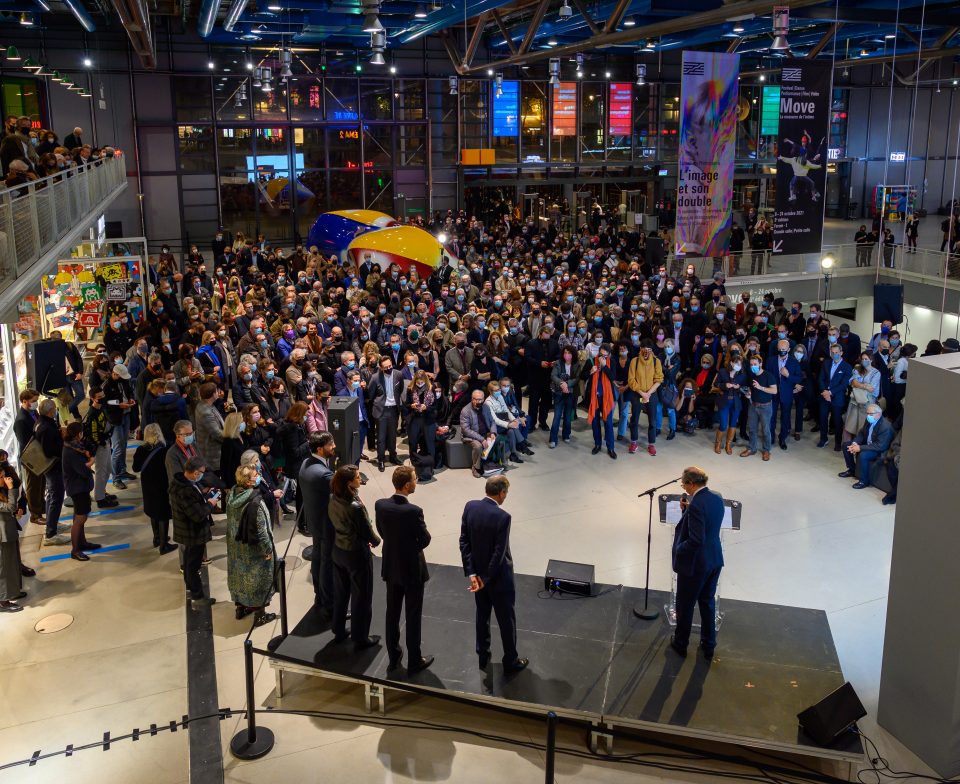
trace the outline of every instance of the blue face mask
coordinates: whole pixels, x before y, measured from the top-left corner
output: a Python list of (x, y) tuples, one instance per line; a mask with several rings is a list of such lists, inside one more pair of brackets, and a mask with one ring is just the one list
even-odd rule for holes
[(252, 373), (248, 372), (243, 374), (243, 379), (246, 381), (251, 381), (252, 379)]
[(262, 477), (259, 475), (257, 475), (254, 480), (254, 487), (256, 487), (260, 485), (262, 481)]
[(238, 428), (238, 432), (242, 433), (243, 432), (245, 431), (246, 427), (246, 423), (241, 421), (239, 424)]
[(193, 444), (195, 439), (194, 434), (191, 434), (182, 436), (183, 443), (188, 446)]
[(302, 326), (298, 328), (298, 330), (299, 334), (303, 335), (307, 333), (307, 328), (306, 326)]
[(671, 306), (673, 310), (679, 310), (680, 306), (680, 302), (673, 302), (672, 301)]
[(866, 420), (871, 424), (876, 424), (879, 420), (879, 415), (873, 414), (866, 414)]
[(672, 356), (674, 353), (674, 348), (668, 346), (666, 347), (665, 348), (665, 354), (668, 356)]
[(360, 381), (356, 380), (354, 380), (351, 384), (351, 389), (356, 390), (360, 388)]
[(751, 372), (756, 375), (759, 375), (761, 372), (761, 367), (758, 365), (751, 365)]
[(722, 322), (725, 318), (725, 314), (723, 313), (716, 313), (715, 316), (718, 322)]
[(587, 333), (587, 329), (583, 327), (582, 327), (578, 329), (579, 334), (582, 335), (586, 335)]
[(640, 336), (636, 335), (632, 335), (631, 338), (633, 345), (639, 345), (640, 341)]
[(838, 339), (836, 335), (828, 335), (828, 341), (831, 345), (836, 343)]
[(697, 313), (699, 310), (699, 306), (690, 306), (692, 307), (690, 309), (692, 313)]
[(833, 354), (832, 356), (832, 360), (835, 364), (840, 362), (841, 358), (841, 354)]
[(484, 329), (486, 325), (484, 321), (483, 322), (482, 320), (477, 322), (477, 325), (478, 329)]
[(896, 347), (900, 344), (900, 340), (895, 338), (890, 338), (889, 342), (892, 347)]
[(353, 369), (355, 366), (355, 360), (351, 360), (346, 363), (346, 367), (349, 369)]
[(270, 370), (265, 373), (267, 380), (273, 380), (275, 377), (275, 371), (271, 370)]
[(255, 334), (259, 335), (263, 333), (263, 329), (260, 327), (256, 327), (254, 331), (256, 333)]

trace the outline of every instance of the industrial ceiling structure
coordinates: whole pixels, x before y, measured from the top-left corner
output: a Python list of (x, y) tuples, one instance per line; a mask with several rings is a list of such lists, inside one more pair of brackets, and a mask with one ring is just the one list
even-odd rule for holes
[(452, 71), (463, 75), (523, 66), (584, 52), (651, 58), (672, 50), (709, 49), (755, 56), (758, 68), (771, 65), (765, 58), (787, 54), (797, 57), (833, 57), (847, 65), (915, 58), (927, 62), (960, 56), (960, 4), (954, 0), (792, 0), (779, 3), (790, 8), (790, 26), (783, 45), (773, 45), (772, 0), (455, 0), (117, 0), (0, 0), (0, 18), (8, 24), (42, 27), (50, 18), (73, 19), (78, 29), (89, 33), (122, 25), (145, 68), (155, 67), (154, 30), (159, 16), (183, 32), (194, 31), (208, 44), (258, 47), (349, 48), (366, 55), (375, 64), (383, 64), (383, 52), (420, 44), (429, 37), (439, 38), (449, 55)]

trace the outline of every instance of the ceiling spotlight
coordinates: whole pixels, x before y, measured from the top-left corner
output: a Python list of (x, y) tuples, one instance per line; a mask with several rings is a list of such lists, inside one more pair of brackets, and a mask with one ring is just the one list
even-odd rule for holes
[(849, 69), (845, 66), (842, 72), (842, 77), (845, 79), (849, 78)]
[(821, 267), (824, 271), (828, 271), (834, 267), (835, 261), (833, 257), (829, 255), (827, 255), (822, 258), (820, 263)]
[(254, 67), (253, 63), (248, 61), (245, 65), (246, 69), (246, 70), (251, 71), (255, 68)]
[(279, 12), (283, 10), (282, 6), (276, 3), (272, 3), (266, 6), (268, 11), (275, 12)]
[(548, 46), (557, 46), (558, 42), (556, 38), (550, 38), (547, 42)]
[(584, 75), (582, 70), (578, 69), (576, 72), (576, 77), (579, 78), (583, 78), (583, 74)]
[(363, 32), (372, 33), (383, 32), (385, 28), (380, 21), (376, 12), (370, 12), (364, 16)]
[(21, 13), (19, 21), (21, 25), (26, 26), (33, 26), (34, 22), (31, 14), (25, 12)]
[(244, 104), (244, 99), (240, 92), (236, 92), (234, 99), (234, 104), (235, 108), (243, 108)]
[(423, 5), (418, 5), (414, 13), (414, 18), (419, 19), (423, 19), (427, 17), (427, 11)]
[(643, 51), (655, 51), (655, 45), (653, 41), (649, 39), (644, 43)]
[(454, 96), (458, 95), (458, 79), (456, 75), (450, 75), (448, 78), (449, 94)]
[(563, 0), (563, 3), (558, 13), (559, 19), (562, 20), (568, 19), (572, 17), (573, 11), (569, 4), (568, 0)]
[(487, 76), (490, 77), (494, 76), (494, 71), (492, 68), (488, 68), (487, 71)]
[(373, 65), (385, 65), (386, 63), (383, 53), (379, 51), (374, 51), (370, 59), (370, 63)]
[(395, 74), (397, 73), (397, 69), (395, 65), (391, 65), (389, 69), (391, 74)]
[(93, 64), (92, 60), (89, 58), (84, 58), (83, 63), (84, 67), (90, 68)]
[(783, 6), (773, 8), (773, 27), (774, 39), (769, 48), (773, 51), (788, 51), (790, 47), (786, 37), (789, 30), (789, 7)]
[(895, 33), (888, 33), (886, 34), (885, 34), (884, 38), (888, 40), (897, 38)]
[(869, 53), (867, 49), (861, 49), (860, 53), (859, 54), (860, 57), (864, 57), (868, 56)]
[(72, 92), (82, 93), (84, 89), (79, 86), (80, 85), (73, 84), (67, 89)]
[(646, 65), (642, 63), (638, 63), (636, 67), (636, 74), (637, 78), (636, 83), (639, 86), (644, 86), (646, 83), (645, 79), (646, 75)]
[(624, 22), (624, 26), (629, 27), (636, 26), (637, 22), (634, 17), (628, 17)]
[(766, 78), (765, 74), (760, 74), (759, 77), (759, 81), (761, 82), (765, 82)]
[(262, 68), (258, 67), (255, 70), (252, 82), (252, 86), (255, 88), (260, 88), (262, 83)]
[(605, 78), (609, 79), (611, 76), (612, 75), (610, 71), (609, 70), (605, 72)]
[(560, 58), (550, 58), (549, 63), (549, 84), (554, 87), (559, 86), (560, 82), (559, 76), (560, 74)]
[(28, 57), (24, 62), (23, 67), (26, 70), (34, 71), (34, 72), (38, 71), (43, 67), (39, 63), (32, 58)]
[(496, 73), (495, 78), (496, 89), (495, 92), (496, 97), (502, 97), (503, 93), (503, 73)]
[(213, 70), (216, 68), (215, 63), (211, 60), (212, 61), (208, 61), (208, 69)]
[(741, 22), (737, 22), (733, 25), (732, 32), (736, 34), (741, 34), (745, 32), (745, 27)]
[(61, 75), (57, 70), (52, 75), (51, 80), (57, 83), (60, 83), (64, 81), (63, 77)]
[(437, 236), (438, 243), (445, 244), (447, 240), (447, 236), (446, 234), (441, 232)]
[(82, 89), (80, 96), (84, 98), (91, 98), (92, 94), (86, 89)]

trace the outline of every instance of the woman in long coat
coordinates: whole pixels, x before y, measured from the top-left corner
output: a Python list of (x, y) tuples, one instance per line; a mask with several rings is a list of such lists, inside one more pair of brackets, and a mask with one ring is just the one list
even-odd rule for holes
[(4, 476), (0, 484), (0, 612), (19, 612), (24, 608), (16, 602), (23, 597), (21, 563), (19, 549), (19, 526), (17, 520), (17, 504), (14, 492), (14, 481), (12, 476)]
[(274, 593), (274, 546), (269, 513), (257, 487), (262, 478), (252, 466), (242, 466), (235, 471), (236, 484), (229, 492), (227, 502), (227, 555), (228, 589), (236, 606), (236, 619), (241, 619), (251, 612), (255, 612), (255, 626), (261, 626), (275, 619), (277, 614), (264, 612)]
[(168, 480), (165, 463), (167, 447), (160, 426), (155, 422), (144, 427), (144, 441), (135, 451), (133, 461), (133, 470), (139, 473), (144, 512), (150, 520), (153, 533), (153, 546), (158, 548), (161, 555), (177, 550), (177, 546), (170, 542), (169, 533), (169, 525), (172, 514), (169, 501)]

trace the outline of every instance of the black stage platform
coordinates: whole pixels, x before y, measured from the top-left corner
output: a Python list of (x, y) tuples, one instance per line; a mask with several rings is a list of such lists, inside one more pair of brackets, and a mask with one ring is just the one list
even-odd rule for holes
[[(530, 711), (542, 716), (548, 710), (603, 726), (642, 729), (828, 759), (852, 765), (864, 758), (859, 737), (852, 733), (828, 749), (817, 746), (800, 731), (795, 715), (845, 682), (824, 611), (723, 599), (724, 618), (713, 663), (696, 654), (696, 629), (685, 661), (668, 648), (671, 629), (662, 616), (653, 622), (636, 619), (631, 609), (643, 600), (642, 589), (599, 585), (593, 598), (546, 598), (542, 577), (516, 575), (519, 653), (531, 659), (528, 669), (506, 677), (499, 659), (502, 652), (494, 620), (492, 660), (487, 673), (479, 670), (475, 650), (474, 602), (460, 568), (432, 564), (424, 599), (423, 652), (437, 655), (432, 668), (408, 678), (405, 668), (387, 672), (387, 654), (382, 645), (355, 655), (351, 643), (333, 644), (331, 631), (309, 612), (279, 646), (271, 663), (278, 671), (278, 692), (282, 693), (281, 671), (325, 675), (402, 690), (406, 684), (460, 699)], [(372, 633), (383, 635), (385, 594), (377, 576)], [(652, 606), (662, 607), (667, 595), (651, 591)]]

